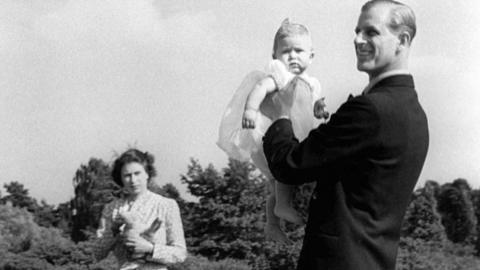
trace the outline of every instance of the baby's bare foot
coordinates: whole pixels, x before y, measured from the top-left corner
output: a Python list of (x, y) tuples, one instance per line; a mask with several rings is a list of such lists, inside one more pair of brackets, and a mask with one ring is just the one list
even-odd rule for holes
[(294, 208), (290, 207), (275, 207), (274, 210), (274, 214), (281, 219), (288, 221), (292, 223), (300, 225), (304, 225), (304, 221), (297, 211)]
[(270, 240), (278, 242), (278, 243), (290, 245), (292, 243), (290, 239), (288, 239), (287, 235), (282, 231), (279, 225), (280, 224), (266, 224), (265, 228), (265, 232), (267, 240)]

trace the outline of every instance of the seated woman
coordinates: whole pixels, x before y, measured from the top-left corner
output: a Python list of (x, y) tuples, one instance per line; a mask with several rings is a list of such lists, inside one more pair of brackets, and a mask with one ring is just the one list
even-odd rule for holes
[(156, 170), (153, 166), (154, 158), (151, 154), (134, 149), (129, 149), (116, 159), (113, 166), (112, 174), (113, 180), (123, 188), (127, 195), (108, 204), (104, 207), (97, 232), (98, 239), (95, 250), (95, 255), (98, 260), (105, 258), (112, 250), (119, 263), (119, 269), (123, 270), (132, 269), (167, 270), (167, 265), (184, 261), (187, 254), (183, 228), (179, 208), (175, 200), (163, 197), (148, 190), (147, 185), (156, 174)]

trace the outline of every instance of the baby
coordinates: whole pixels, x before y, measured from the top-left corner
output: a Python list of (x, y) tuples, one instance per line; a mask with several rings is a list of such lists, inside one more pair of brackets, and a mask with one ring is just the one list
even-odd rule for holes
[(293, 187), (277, 182), (269, 170), (263, 153), (262, 138), (269, 125), (278, 117), (278, 105), (283, 104), (288, 104), (289, 112), (286, 116), (291, 119), (295, 135), (300, 140), (304, 139), (317, 123), (314, 119), (327, 119), (329, 114), (325, 110), (324, 98), (320, 98), (321, 86), (317, 79), (306, 74), (306, 70), (312, 62), (314, 55), (310, 33), (304, 25), (292, 23), (286, 18), (275, 35), (272, 57), (273, 59), (266, 68), (266, 72), (251, 72), (244, 80), (227, 107), (220, 126), (219, 139), (217, 143), (231, 158), (243, 161), (251, 160), (269, 180), (270, 195), (267, 199), (267, 220), (266, 231), (267, 237), (282, 242), (290, 242), (280, 227), (280, 218), (298, 224), (303, 224), (303, 220), (292, 206), (293, 194)]

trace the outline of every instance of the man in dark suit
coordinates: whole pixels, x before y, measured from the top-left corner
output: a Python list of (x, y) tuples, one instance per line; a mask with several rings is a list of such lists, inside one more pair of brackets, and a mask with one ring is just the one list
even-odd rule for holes
[(369, 75), (370, 83), (360, 96), (349, 98), (327, 122), (314, 129), (304, 141), (300, 142), (294, 136), (291, 123), (283, 108), (278, 112), (281, 117), (274, 122), (264, 136), (264, 151), (271, 170), (277, 180), (286, 184), (296, 185), (316, 181), (316, 187), (311, 199), (304, 241), (297, 269), (308, 270), (332, 269), (345, 270), (394, 270), (401, 224), (413, 190), (426, 158), (429, 136), (426, 116), (418, 100), (412, 77), (407, 70), (410, 46), (416, 30), (414, 13), (409, 7), (395, 1), (383, 0), (372, 0), (363, 5), (356, 29), (355, 46), (357, 58), (357, 68)]

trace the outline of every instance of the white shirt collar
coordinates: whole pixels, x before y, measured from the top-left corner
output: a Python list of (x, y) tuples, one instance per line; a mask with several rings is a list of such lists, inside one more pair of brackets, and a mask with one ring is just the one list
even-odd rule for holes
[(373, 86), (379, 82), (380, 81), (388, 77), (394, 76), (397, 75), (409, 75), (410, 73), (408, 70), (404, 69), (399, 69), (397, 70), (391, 70), (383, 73), (372, 79), (362, 92), (362, 94), (367, 94)]

